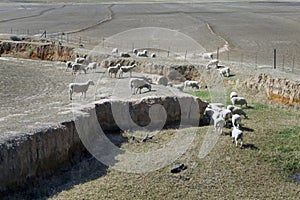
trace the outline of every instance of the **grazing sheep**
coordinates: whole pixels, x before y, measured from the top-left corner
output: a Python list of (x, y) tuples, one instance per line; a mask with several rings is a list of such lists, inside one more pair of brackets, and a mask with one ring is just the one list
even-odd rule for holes
[(158, 56), (154, 53), (152, 53), (151, 56), (151, 58), (156, 58)]
[(87, 55), (83, 56), (85, 57), (79, 57), (78, 54), (76, 60), (75, 58), (75, 63), (84, 64), (88, 64)]
[(72, 94), (75, 93), (82, 93), (81, 97), (83, 94), (85, 98), (86, 97), (86, 93), (89, 87), (89, 85), (94, 85), (94, 82), (91, 80), (86, 81), (88, 82), (80, 83), (70, 83), (68, 87), (69, 92), (70, 100), (72, 100)]
[(236, 114), (243, 115), (245, 119), (248, 119), (248, 116), (242, 108), (236, 106), (230, 105), (229, 106), (228, 104), (227, 109), (231, 110), (232, 114)]
[(133, 52), (135, 54), (139, 53), (138, 52), (138, 50), (137, 49), (133, 49), (132, 53)]
[(84, 65), (76, 63), (73, 63), (72, 66), (72, 74), (76, 74), (77, 71), (81, 72), (79, 71), (84, 71), (85, 75), (86, 73), (86, 69)]
[(246, 105), (246, 107), (248, 107), (246, 99), (243, 97), (234, 97), (232, 98), (231, 99), (232, 105), (235, 105), (233, 106), (238, 105), (242, 105), (240, 106)]
[(221, 76), (225, 76), (224, 75), (227, 77), (231, 76), (230, 75), (230, 68), (229, 67), (225, 67), (225, 68), (218, 69), (219, 72)]
[(236, 142), (234, 143), (236, 143), (236, 148), (238, 145), (238, 140), (241, 140), (241, 144), (240, 148), (244, 147), (243, 146), (243, 132), (236, 127), (233, 127), (232, 134), (232, 143)]
[(97, 63), (95, 62), (91, 62), (91, 64), (90, 62), (86, 68), (86, 70), (89, 70), (94, 71), (96, 69), (97, 65)]
[(234, 92), (234, 91), (230, 93), (230, 99), (234, 97), (238, 97), (238, 96), (237, 92)]
[(135, 50), (134, 48), (133, 53), (136, 54), (137, 57), (148, 57), (147, 52), (148, 54), (147, 50), (141, 51), (143, 52), (138, 52), (136, 48)]
[(237, 114), (233, 114), (232, 117), (232, 123), (233, 127), (235, 127), (239, 128), (240, 126), (241, 120), (241, 116)]
[(148, 57), (147, 54), (146, 54), (142, 52), (138, 52), (137, 55), (137, 57)]
[(214, 120), (214, 126), (215, 130), (218, 134), (222, 134), (223, 128), (226, 124), (226, 122), (223, 117), (219, 117), (215, 119)]
[(222, 117), (223, 117), (225, 121), (230, 121), (228, 120), (232, 117), (232, 113), (231, 110), (227, 109), (223, 109), (220, 113)]
[(116, 77), (116, 76), (121, 66), (120, 64), (115, 65), (117, 66), (112, 66), (107, 69), (109, 75), (112, 79), (112, 74), (115, 74), (115, 79)]
[(120, 55), (120, 57), (127, 57), (125, 58), (131, 57), (129, 53), (123, 52), (121, 52)]
[(113, 50), (112, 48), (112, 54), (118, 54), (118, 48), (114, 48)]
[(206, 68), (208, 71), (210, 68), (210, 66), (215, 66), (216, 69), (218, 66), (219, 60), (217, 59), (213, 59), (211, 60), (207, 63)]
[(190, 81), (188, 80), (184, 82), (184, 88), (189, 87), (190, 87), (198, 89), (200, 88), (199, 83), (198, 81)]
[(66, 65), (65, 71), (68, 71), (68, 68), (71, 68), (72, 70), (72, 65), (76, 62), (68, 61), (67, 60)]
[(135, 64), (131, 65), (133, 66), (121, 66), (120, 69), (119, 77), (123, 77), (123, 73), (125, 73), (129, 72), (130, 74), (130, 78), (132, 75), (132, 70), (136, 67), (138, 66)]
[(151, 84), (144, 80), (145, 79), (135, 78), (131, 78), (129, 84), (129, 85), (131, 89), (131, 94), (133, 89), (133, 94), (136, 94), (138, 91), (138, 89), (140, 94), (141, 94), (141, 90), (144, 88), (148, 88), (149, 91), (151, 91)]

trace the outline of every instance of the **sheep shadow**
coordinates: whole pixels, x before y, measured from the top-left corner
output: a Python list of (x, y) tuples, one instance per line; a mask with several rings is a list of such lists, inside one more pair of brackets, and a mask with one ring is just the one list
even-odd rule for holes
[(254, 109), (254, 107), (252, 106), (247, 106), (243, 109)]
[(243, 144), (243, 149), (257, 150), (258, 150), (260, 149), (253, 144), (247, 143), (249, 144)]
[(253, 132), (254, 132), (254, 129), (246, 127), (242, 127), (240, 128), (242, 131)]

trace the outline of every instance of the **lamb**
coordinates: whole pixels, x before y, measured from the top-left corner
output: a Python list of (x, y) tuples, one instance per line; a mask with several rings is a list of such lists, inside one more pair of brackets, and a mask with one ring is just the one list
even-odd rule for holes
[(232, 123), (233, 127), (235, 127), (239, 128), (241, 121), (241, 116), (237, 114), (233, 114), (235, 115), (232, 115)]
[(154, 53), (152, 53), (151, 56), (151, 58), (156, 58), (158, 56)]
[(112, 66), (107, 69), (108, 73), (112, 79), (112, 74), (115, 74), (115, 79), (116, 77), (116, 76), (121, 66), (120, 64), (115, 65), (117, 66)]
[(226, 124), (226, 122), (223, 117), (219, 117), (215, 119), (214, 120), (214, 126), (215, 130), (218, 134), (222, 134), (223, 128)]
[(190, 81), (188, 80), (184, 82), (184, 88), (189, 87), (190, 87), (198, 89), (200, 88), (199, 83), (198, 81)]
[(89, 70), (94, 71), (96, 69), (97, 65), (97, 63), (95, 62), (91, 62), (91, 64), (90, 62), (86, 68), (86, 70)]
[(233, 127), (232, 134), (232, 143), (236, 142), (234, 143), (236, 143), (236, 148), (238, 145), (238, 140), (241, 140), (241, 144), (240, 148), (244, 147), (243, 146), (243, 132), (236, 127)]
[(140, 94), (141, 94), (141, 90), (144, 88), (148, 88), (149, 91), (151, 91), (151, 84), (144, 80), (145, 79), (135, 78), (131, 78), (129, 82), (129, 85), (131, 89), (131, 94), (133, 89), (133, 94), (136, 94), (138, 91), (138, 89)]
[(86, 81), (88, 82), (80, 83), (70, 83), (68, 87), (69, 92), (70, 100), (72, 100), (72, 95), (75, 91), (75, 93), (80, 93), (80, 92), (82, 93), (81, 97), (83, 94), (85, 98), (86, 97), (86, 93), (89, 87), (89, 85), (94, 85), (94, 82), (91, 80)]
[(231, 110), (227, 109), (223, 109), (220, 113), (222, 117), (223, 117), (225, 121), (230, 121), (228, 120), (232, 117), (232, 113)]
[(214, 123), (216, 120), (217, 119), (220, 117), (220, 112), (217, 111), (210, 108), (206, 108), (204, 114), (207, 118), (209, 120), (210, 124), (214, 124)]
[(76, 62), (68, 61), (67, 60), (66, 65), (65, 71), (68, 71), (68, 68), (72, 68), (72, 65)]
[(243, 115), (245, 119), (248, 119), (248, 116), (242, 108), (236, 106), (230, 105), (229, 106), (228, 104), (227, 109), (231, 110), (232, 114), (236, 114)]
[(230, 68), (229, 67), (225, 67), (217, 70), (219, 71), (219, 72), (221, 76), (225, 76), (224, 75), (227, 77), (231, 76), (230, 75)]
[(147, 50), (145, 50), (142, 52), (138, 52), (136, 48), (135, 50), (134, 48), (133, 53), (135, 53), (137, 57), (148, 57), (147, 52), (148, 54)]
[(86, 55), (83, 57), (76, 56), (78, 57), (75, 59), (75, 63), (84, 64), (88, 64), (87, 55)]
[(237, 92), (234, 92), (234, 91), (230, 93), (230, 99), (234, 97), (238, 97), (238, 96)]
[(84, 71), (85, 75), (86, 73), (86, 69), (84, 65), (76, 63), (73, 63), (72, 66), (72, 74), (74, 74), (78, 71)]
[(136, 67), (138, 66), (135, 64), (131, 65), (133, 66), (121, 66), (120, 69), (119, 77), (122, 77), (123, 76), (123, 72), (124, 73), (130, 72), (130, 78), (132, 75), (132, 70)]
[(208, 71), (210, 68), (210, 66), (215, 66), (217, 69), (219, 61), (218, 59), (213, 59), (211, 60), (207, 63), (206, 68)]
[(242, 105), (240, 106), (246, 105), (246, 107), (248, 107), (246, 99), (243, 97), (234, 97), (232, 98), (231, 99), (232, 105), (235, 105), (233, 106), (238, 105)]
[(113, 50), (112, 48), (112, 54), (118, 54), (118, 48), (114, 48)]

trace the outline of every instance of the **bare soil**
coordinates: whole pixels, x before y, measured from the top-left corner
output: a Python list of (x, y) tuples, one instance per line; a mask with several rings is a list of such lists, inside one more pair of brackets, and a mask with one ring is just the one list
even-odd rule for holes
[[(212, 52), (228, 42), (230, 51), (220, 54), (221, 65), (230, 65), (235, 76), (225, 79), (228, 93), (238, 79), (242, 80), (250, 75), (263, 72), (272, 73), (273, 76), (287, 77), (294, 80), (299, 80), (300, 61), (297, 56), (299, 51), (299, 24), (300, 6), (298, 2), (253, 2), (191, 3), (185, 4), (181, 3), (133, 4), (63, 4), (5, 4), (0, 10), (0, 32), (9, 33), (15, 30), (19, 34), (27, 33), (24, 27), (30, 31), (40, 33), (47, 29), (47, 33), (75, 32), (69, 35), (86, 38), (92, 49), (99, 44), (104, 47), (101, 51), (108, 52), (116, 45), (123, 51), (131, 51), (132, 41), (120, 43), (105, 43), (122, 37), (111, 36), (127, 30), (143, 27), (159, 27), (171, 29), (187, 35), (199, 43), (202, 51)], [(208, 156), (202, 159), (198, 157), (199, 147), (205, 138), (208, 127), (199, 128), (196, 138), (190, 150), (171, 165), (151, 173), (143, 174), (122, 173), (111, 169), (103, 170), (104, 166), (93, 158), (80, 163), (71, 170), (59, 173), (51, 179), (28, 191), (15, 194), (7, 198), (27, 198), (80, 199), (84, 198), (95, 199), (157, 199), (163, 197), (167, 199), (275, 199), (298, 199), (300, 193), (298, 185), (281, 176), (279, 171), (264, 157), (269, 140), (280, 130), (293, 126), (299, 126), (299, 112), (292, 110), (288, 111), (268, 107), (262, 109), (258, 103), (268, 102), (263, 94), (254, 94), (246, 90), (241, 93), (250, 99), (251, 108), (246, 110), (251, 119), (242, 121), (245, 131), (245, 140), (246, 148), (241, 150), (234, 147), (230, 142), (229, 129), (225, 129), (225, 135), (219, 137), (218, 142)], [(128, 78), (115, 80), (104, 74), (104, 69), (98, 68), (95, 73), (81, 74), (76, 76), (64, 71), (65, 67), (63, 63), (7, 58), (1, 57), (0, 62), (0, 102), (1, 106), (0, 117), (0, 142), (19, 132), (27, 132), (35, 128), (59, 123), (73, 116), (72, 112), (83, 105), (104, 98), (111, 98), (118, 93), (118, 86), (127, 84)], [(188, 46), (175, 41), (163, 40), (159, 44), (155, 43), (154, 31), (145, 39), (141, 34), (134, 46), (138, 48), (146, 48), (150, 47), (178, 52), (183, 56)], [(66, 86), (71, 82), (81, 82), (91, 78), (97, 84), (89, 90), (86, 99), (81, 99), (77, 93), (72, 103), (69, 99)], [(155, 143), (124, 143), (122, 149), (141, 151), (158, 147), (175, 135), (170, 130), (154, 138)], [(170, 169), (182, 163), (187, 163), (188, 169), (177, 175), (170, 174)], [(280, 69), (272, 70), (274, 48), (279, 49)], [(154, 92), (141, 95), (168, 94), (169, 90), (161, 86), (154, 86)], [(287, 73), (282, 71), (291, 71), (292, 54), (296, 56), (294, 73)], [(282, 52), (287, 52), (285, 59), (285, 69), (283, 70)], [(202, 60), (192, 60), (202, 65), (206, 62)], [(98, 23), (111, 16), (112, 19), (103, 23)], [(169, 35), (163, 33), (164, 39)], [(196, 56), (200, 56), (198, 51)]]

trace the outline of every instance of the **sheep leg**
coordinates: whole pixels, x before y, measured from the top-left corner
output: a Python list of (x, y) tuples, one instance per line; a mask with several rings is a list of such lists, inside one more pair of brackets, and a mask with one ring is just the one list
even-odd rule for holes
[(238, 140), (239, 139), (235, 138), (236, 148), (238, 145)]

